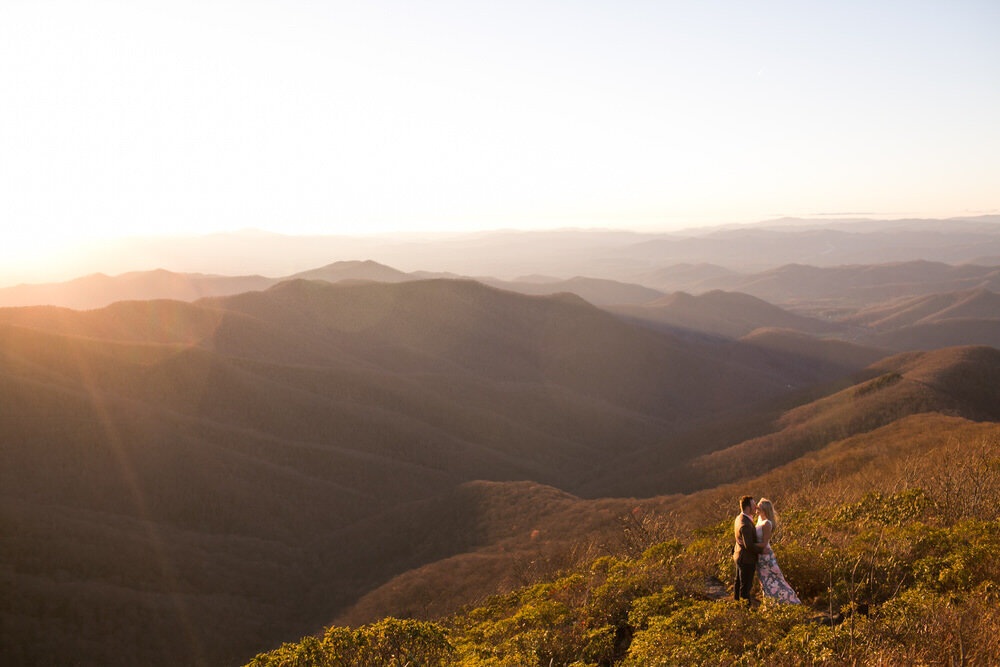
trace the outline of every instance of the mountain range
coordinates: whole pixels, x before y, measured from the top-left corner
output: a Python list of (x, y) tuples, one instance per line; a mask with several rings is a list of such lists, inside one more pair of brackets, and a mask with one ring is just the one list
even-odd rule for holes
[(695, 291), (722, 289), (740, 291), (779, 305), (789, 306), (806, 302), (814, 309), (817, 304), (847, 308), (859, 308), (892, 299), (946, 292), (975, 289), (1000, 290), (1000, 268), (991, 266), (967, 265), (952, 265), (936, 262), (912, 261), (908, 262), (871, 265), (849, 265), (833, 267), (821, 267), (802, 265), (787, 265), (763, 272), (736, 277), (729, 277), (703, 282), (694, 287)]
[(781, 328), (822, 335), (842, 333), (847, 329), (844, 325), (792, 313), (745, 293), (715, 290), (696, 296), (681, 291), (640, 304), (626, 305), (616, 305), (608, 307), (611, 312), (667, 330), (694, 332), (729, 338), (740, 338), (760, 328)]
[(675, 265), (713, 265), (741, 273), (756, 273), (793, 263), (824, 267), (927, 261), (952, 264), (975, 263), (997, 265), (992, 259), (1000, 255), (1000, 215), (967, 218), (878, 220), (829, 218), (814, 220), (775, 219), (755, 224), (686, 229), (668, 233), (575, 229), (539, 231), (498, 230), (488, 232), (352, 236), (342, 235), (295, 236), (254, 230), (215, 234), (123, 239), (113, 244), (91, 245), (70, 256), (60, 257), (58, 275), (40, 265), (29, 274), (23, 264), (18, 275), (0, 268), (0, 285), (10, 285), (30, 275), (33, 282), (50, 282), (54, 275), (68, 277), (97, 272), (122, 273), (160, 266), (182, 273), (288, 276), (335, 261), (349, 261), (364, 257), (410, 272), (428, 268), (464, 276), (494, 276), (505, 280), (538, 273), (566, 278), (579, 275), (628, 282), (638, 282), (663, 291), (691, 291), (690, 276), (654, 277)]
[[(969, 344), (1000, 345), (1000, 303), (994, 290), (1000, 288), (998, 268), (983, 266), (955, 266), (926, 262), (825, 268), (790, 265), (758, 274), (719, 273), (710, 267), (677, 266), (679, 276), (714, 276), (693, 281), (682, 280), (692, 291), (667, 293), (640, 284), (581, 277), (566, 279), (536, 275), (510, 281), (481, 276), (477, 281), (504, 290), (533, 295), (572, 293), (627, 320), (684, 337), (704, 340), (741, 338), (759, 328), (781, 328), (892, 350), (928, 349)], [(121, 300), (186, 300), (264, 290), (285, 280), (258, 276), (234, 277), (175, 273), (157, 270), (112, 276), (97, 275), (49, 285), (24, 285), (0, 289), (0, 304), (13, 306), (45, 304), (76, 308), (99, 308)], [(370, 260), (337, 262), (287, 278), (308, 280), (394, 283), (433, 279), (463, 280), (462, 276), (424, 271), (406, 273)]]
[[(286, 280), (302, 279), (332, 282), (350, 281), (359, 282), (367, 281), (392, 283), (439, 278), (463, 279), (460, 275), (422, 271), (406, 273), (380, 263), (368, 261), (341, 261), (281, 278), (269, 278), (257, 275), (245, 276), (228, 276), (176, 273), (162, 269), (134, 272), (113, 276), (96, 274), (61, 283), (39, 284), (24, 284), (0, 289), (0, 307), (49, 305), (80, 309), (99, 308), (118, 301), (165, 299), (192, 301), (209, 296), (225, 296), (266, 289)], [(476, 278), (482, 283), (524, 294), (544, 295), (565, 292), (572, 292), (597, 305), (641, 303), (664, 296), (661, 291), (635, 284), (579, 276), (569, 279), (554, 279), (543, 281), (505, 281), (488, 277)]]
[(0, 419), (4, 570), (11, 601), (5, 613), (5, 650), (30, 662), (61, 661), (71, 655), (83, 663), (226, 663), (328, 620), (337, 610), (393, 575), (461, 551), (468, 542), (438, 529), (443, 511), (433, 500), (475, 480), (530, 480), (571, 491), (585, 484), (598, 490), (601, 474), (666, 436), (785, 392), (788, 384), (831, 380), (846, 370), (837, 364), (790, 370), (742, 353), (719, 357), (716, 347), (626, 323), (572, 295), (531, 297), (459, 280), (337, 284), (297, 279), (260, 291), (196, 301), (127, 301), (89, 312), (42, 306), (0, 309), (0, 384), (5, 398)]
[[(1000, 303), (995, 266), (924, 261), (827, 266), (710, 264), (694, 252), (741, 243), (762, 260), (833, 245), (827, 256), (862, 255), (860, 235), (873, 245), (906, 238), (922, 249), (944, 233), (939, 225), (917, 221), (843, 221), (822, 231), (787, 219), (751, 229), (718, 229), (683, 238), (611, 232), (508, 233), (409, 239), (404, 247), (468, 257), (468, 273), (447, 262), (410, 264), (407, 272), (372, 260), (335, 262), (276, 278), (148, 271), (0, 289), (0, 437), (0, 661), (4, 664), (236, 664), (335, 622), (358, 625), (391, 616), (438, 620), (503, 593), (563, 576), (590, 578), (612, 556), (639, 564), (657, 531), (682, 536), (714, 563), (734, 498), (745, 492), (770, 494), (791, 508), (793, 532), (810, 521), (813, 501), (835, 513), (918, 479), (930, 489), (955, 490), (930, 464), (945, 450), (962, 457), (977, 439), (993, 437), (1000, 418)], [(989, 256), (996, 220), (958, 220), (936, 256)], [(792, 572), (818, 600), (821, 538), (808, 551), (788, 549)], [(476, 252), (500, 246), (497, 276), (484, 264), (473, 267)], [(273, 240), (269, 234), (244, 234), (245, 249)], [(691, 256), (682, 264), (661, 261), (678, 246)], [(541, 258), (566, 243), (549, 264)], [(601, 600), (597, 586), (584, 597)]]

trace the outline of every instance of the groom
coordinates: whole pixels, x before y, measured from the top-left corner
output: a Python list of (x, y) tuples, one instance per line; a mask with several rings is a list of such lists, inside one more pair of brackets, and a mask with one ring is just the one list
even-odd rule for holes
[(759, 554), (763, 551), (758, 545), (755, 523), (752, 517), (756, 510), (756, 504), (752, 496), (743, 496), (740, 501), (741, 514), (737, 516), (734, 522), (734, 532), (736, 543), (733, 554), (733, 559), (736, 566), (736, 574), (734, 586), (734, 600), (745, 599), (749, 605), (751, 601), (750, 595)]

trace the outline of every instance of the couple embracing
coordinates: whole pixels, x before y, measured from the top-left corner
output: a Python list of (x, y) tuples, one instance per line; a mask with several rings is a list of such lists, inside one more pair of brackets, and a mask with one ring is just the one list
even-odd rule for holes
[(772, 502), (763, 497), (758, 504), (751, 496), (743, 496), (740, 501), (741, 513), (736, 518), (734, 524), (734, 532), (736, 543), (733, 554), (733, 559), (736, 565), (736, 575), (734, 587), (734, 598), (738, 601), (742, 599), (751, 602), (750, 594), (755, 573), (760, 581), (763, 595), (781, 603), (800, 604), (799, 599), (782, 574), (770, 545), (770, 541), (777, 527), (777, 517)]

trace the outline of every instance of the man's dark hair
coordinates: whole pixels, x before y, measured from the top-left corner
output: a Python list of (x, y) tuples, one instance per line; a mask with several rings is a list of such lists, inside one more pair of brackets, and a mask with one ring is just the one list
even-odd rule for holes
[(751, 505), (754, 501), (752, 496), (746, 495), (741, 498), (740, 503), (741, 511), (744, 511), (750, 508)]

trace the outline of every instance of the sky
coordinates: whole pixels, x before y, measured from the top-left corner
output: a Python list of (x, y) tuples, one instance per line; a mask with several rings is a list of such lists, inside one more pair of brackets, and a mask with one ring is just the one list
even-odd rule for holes
[(16, 262), (82, 238), (260, 229), (288, 233), (343, 233), (510, 228), (603, 227), (656, 230), (793, 215), (950, 216), (1000, 212), (1000, 2), (986, 1), (691, 2), (685, 1), (338, 2), (330, 0), (1, 0), (0, 5), (0, 262)]

